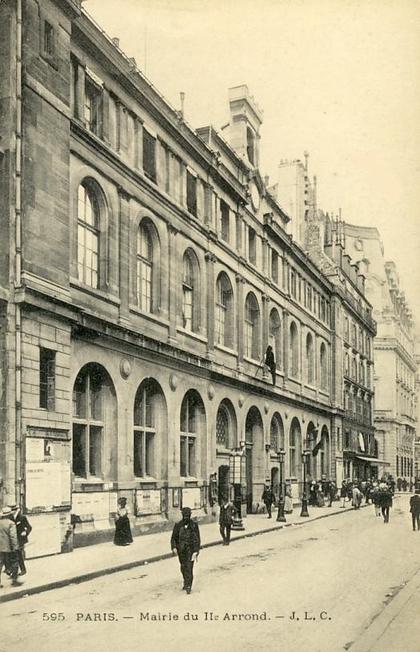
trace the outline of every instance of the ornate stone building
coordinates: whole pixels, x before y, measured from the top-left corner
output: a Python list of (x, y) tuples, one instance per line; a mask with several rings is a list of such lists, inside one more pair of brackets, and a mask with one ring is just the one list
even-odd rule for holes
[(379, 446), (379, 457), (388, 463), (385, 470), (396, 478), (400, 477), (407, 480), (414, 476), (414, 454), (417, 419), (417, 395), (416, 379), (417, 363), (415, 353), (415, 328), (412, 314), (402, 289), (395, 264), (385, 260), (383, 246), (377, 229), (346, 224), (344, 229), (346, 250), (358, 263), (359, 268), (366, 278), (366, 293), (373, 306), (373, 314), (378, 326), (378, 332), (374, 343), (375, 355), (375, 424)]
[[(230, 125), (219, 133), (210, 126), (194, 131), (145, 78), (135, 65), (82, 9), (80, 0), (5, 1), (0, 4), (1, 65), (0, 78), (1, 125), (0, 212), (0, 465), (3, 503), (20, 500), (34, 523), (32, 554), (45, 554), (111, 538), (117, 497), (126, 496), (135, 533), (171, 527), (181, 505), (190, 505), (199, 519), (215, 518), (214, 503), (222, 493), (233, 491), (233, 461), (240, 457), (239, 474), (244, 512), (257, 510), (266, 477), (279, 489), (279, 449), (285, 449), (284, 475), (298, 500), (302, 490), (302, 452), (308, 450), (308, 475), (334, 477), (342, 459), (342, 343), (342, 300), (353, 315), (359, 311), (286, 233), (289, 218), (263, 180), (258, 169), (261, 113), (245, 85), (230, 89)], [(267, 346), (271, 345), (276, 359), (275, 383), (262, 363)], [(310, 454), (318, 443), (318, 456)]]

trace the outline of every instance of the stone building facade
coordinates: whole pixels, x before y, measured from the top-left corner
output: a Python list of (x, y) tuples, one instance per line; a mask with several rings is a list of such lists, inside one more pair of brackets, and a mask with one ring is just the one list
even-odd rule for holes
[[(380, 459), (373, 421), (374, 391), (373, 379), (374, 361), (373, 341), (376, 334), (376, 324), (372, 316), (372, 307), (365, 295), (365, 278), (345, 250), (344, 223), (338, 218), (334, 219), (317, 207), (317, 178), (310, 179), (308, 168), (308, 154), (305, 152), (305, 164), (300, 160), (282, 161), (279, 168), (279, 179), (273, 189), (281, 206), (290, 206), (297, 223), (292, 230), (311, 260), (315, 263), (332, 285), (332, 327), (333, 331), (332, 352), (332, 399), (335, 412), (334, 429), (336, 444), (336, 472), (338, 481), (345, 479), (363, 479), (377, 476), (383, 472), (384, 462)], [(286, 191), (286, 200), (283, 199), (282, 190)]]
[[(199, 519), (215, 519), (215, 504), (223, 493), (232, 493), (234, 463), (245, 513), (258, 509), (265, 479), (279, 489), (279, 449), (286, 451), (283, 472), (297, 500), (302, 492), (302, 452), (308, 450), (308, 477), (335, 477), (342, 460), (342, 363), (342, 296), (287, 233), (289, 218), (262, 179), (258, 169), (261, 113), (245, 85), (230, 89), (230, 125), (220, 133), (209, 126), (194, 132), (119, 48), (82, 9), (80, 0), (6, 0), (0, 4), (1, 63), (0, 68), (1, 137), (0, 200), (0, 467), (3, 503), (19, 500), (31, 516), (37, 536), (30, 554), (48, 554), (111, 538), (118, 496), (126, 496), (135, 533), (171, 527), (182, 505), (190, 505)], [(268, 345), (272, 346), (276, 363), (274, 381), (262, 362)]]
[(345, 249), (358, 263), (360, 269), (366, 278), (366, 293), (373, 306), (373, 314), (378, 326), (378, 332), (374, 343), (375, 353), (375, 424), (379, 446), (379, 456), (388, 462), (386, 471), (395, 477), (409, 481), (414, 475), (415, 444), (417, 421), (417, 395), (416, 379), (417, 365), (415, 347), (415, 326), (412, 314), (400, 283), (395, 263), (385, 260), (383, 246), (377, 229), (345, 224)]

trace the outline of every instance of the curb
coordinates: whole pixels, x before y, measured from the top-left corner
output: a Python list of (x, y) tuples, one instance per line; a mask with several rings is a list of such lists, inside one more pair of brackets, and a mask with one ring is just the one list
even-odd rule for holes
[[(22, 588), (12, 593), (0, 597), (0, 603), (7, 602), (29, 596), (59, 588), (73, 584), (77, 584), (95, 579), (99, 577), (165, 560), (173, 557), (172, 553), (169, 552), (144, 559), (133, 560), (113, 567), (109, 567), (85, 573), (72, 577), (45, 583), (45, 584), (27, 588)], [(347, 509), (342, 512), (333, 512), (312, 517), (309, 517), (307, 521), (285, 523), (270, 528), (266, 528), (254, 532), (239, 534), (231, 539), (231, 543), (244, 539), (261, 535), (280, 530), (286, 527), (297, 526), (301, 526), (314, 521), (346, 513), (352, 513), (354, 509)], [(223, 544), (221, 540), (217, 539), (206, 543), (201, 546), (201, 550)], [(362, 505), (361, 508), (368, 507), (371, 505)]]
[(411, 598), (420, 588), (420, 569), (413, 576), (405, 585), (391, 600), (376, 617), (358, 639), (350, 645), (348, 649), (352, 652), (369, 652), (375, 645), (380, 644), (380, 639), (385, 635), (388, 628), (399, 615), (407, 603)]

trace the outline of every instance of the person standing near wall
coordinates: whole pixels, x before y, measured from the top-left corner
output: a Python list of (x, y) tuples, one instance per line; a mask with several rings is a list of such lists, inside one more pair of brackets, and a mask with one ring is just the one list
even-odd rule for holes
[(25, 546), (28, 542), (28, 537), (32, 530), (32, 528), (26, 516), (22, 512), (18, 505), (11, 505), (12, 515), (12, 519), (16, 526), (18, 544), (17, 557), (21, 576), (26, 574), (25, 557)]
[(233, 504), (229, 500), (227, 496), (224, 496), (220, 507), (219, 520), (219, 525), (220, 531), (223, 541), (223, 545), (230, 545), (230, 537), (234, 514), (235, 510)]
[(21, 584), (18, 580), (19, 563), (17, 554), (18, 550), (18, 542), (16, 526), (12, 518), (12, 511), (10, 507), (4, 507), (1, 512), (0, 517), (0, 588), (1, 586), (1, 572), (4, 566), (6, 572), (12, 580), (12, 585), (17, 586)]

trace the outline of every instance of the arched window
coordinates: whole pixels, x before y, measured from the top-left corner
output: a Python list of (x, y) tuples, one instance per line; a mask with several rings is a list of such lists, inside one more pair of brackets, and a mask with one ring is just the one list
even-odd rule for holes
[(73, 462), (73, 472), (76, 476), (86, 478), (90, 476), (99, 477), (110, 476), (112, 470), (109, 466), (107, 460), (107, 453), (105, 445), (105, 438), (107, 425), (112, 432), (117, 430), (117, 425), (115, 421), (116, 407), (115, 392), (111, 381), (106, 371), (99, 365), (91, 363), (85, 366), (78, 375), (75, 381), (73, 389), (73, 428), (72, 432)]
[(159, 387), (155, 381), (151, 379), (147, 379), (140, 386), (136, 394), (134, 406), (134, 419), (133, 470), (135, 477), (157, 476), (157, 471), (156, 456), (157, 440), (158, 414), (161, 407), (160, 403), (161, 399), (161, 392)]
[(292, 322), (290, 326), (289, 359), (289, 372), (292, 377), (297, 378), (299, 374), (299, 355), (298, 332), (295, 322)]
[(322, 389), (326, 390), (328, 386), (328, 367), (327, 352), (325, 344), (322, 341), (320, 348), (320, 384)]
[(270, 313), (269, 324), (269, 343), (271, 346), (273, 351), (277, 369), (279, 369), (281, 365), (281, 323), (279, 315), (277, 309), (273, 308)]
[(284, 449), (284, 435), (283, 424), (280, 416), (276, 414), (272, 418), (270, 426), (270, 445), (271, 449), (277, 453), (279, 449)]
[(289, 434), (289, 477), (298, 477), (298, 468), (300, 464), (299, 458), (301, 453), (301, 429), (298, 421), (295, 417), (292, 421)]
[(83, 183), (79, 185), (78, 192), (78, 209), (77, 213), (78, 219), (77, 242), (78, 277), (81, 282), (93, 288), (99, 288), (99, 254), (100, 232), (100, 219), (99, 204), (96, 195), (88, 184)]
[(228, 275), (222, 272), (217, 279), (216, 292), (215, 331), (215, 337), (216, 343), (232, 349), (233, 344), (234, 324), (233, 291)]
[(307, 381), (311, 386), (314, 382), (314, 350), (313, 339), (312, 335), (308, 332), (306, 339), (306, 354), (307, 376)]
[(153, 244), (149, 226), (143, 222), (138, 229), (137, 238), (137, 254), (136, 258), (137, 266), (136, 272), (137, 280), (137, 298), (138, 306), (146, 312), (152, 312), (153, 300), (152, 286), (153, 278)]
[(182, 298), (182, 318), (183, 328), (196, 333), (199, 329), (200, 321), (199, 268), (197, 258), (192, 250), (187, 250), (184, 254), (183, 263)]
[(183, 279), (182, 290), (183, 294), (182, 305), (183, 327), (191, 331), (193, 330), (193, 311), (194, 289), (194, 276), (192, 262), (190, 257), (186, 252), (183, 259)]
[(250, 292), (246, 298), (245, 307), (244, 351), (244, 355), (249, 358), (258, 359), (260, 354), (259, 328), (260, 316), (258, 304), (254, 294)]
[(216, 443), (217, 447), (226, 449), (235, 447), (236, 443), (236, 419), (233, 407), (230, 402), (226, 398), (219, 406), (216, 419)]
[(198, 477), (200, 468), (200, 459), (199, 448), (200, 442), (198, 440), (201, 428), (202, 419), (204, 418), (204, 407), (201, 398), (197, 392), (190, 390), (185, 396), (181, 405), (180, 428), (180, 473), (181, 477)]

